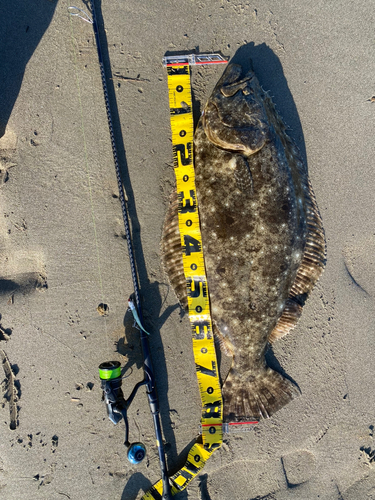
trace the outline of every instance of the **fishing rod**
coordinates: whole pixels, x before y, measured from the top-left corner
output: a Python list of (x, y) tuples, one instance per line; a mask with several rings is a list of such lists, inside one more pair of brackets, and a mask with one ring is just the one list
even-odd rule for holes
[(159, 406), (148, 338), (148, 333), (144, 328), (138, 280), (128, 213), (118, 157), (107, 84), (98, 27), (95, 10), (94, 1), (90, 0), (91, 18), (87, 13), (76, 7), (69, 7), (70, 13), (92, 24), (95, 37), (107, 117), (117, 180), (121, 207), (124, 222), (134, 293), (135, 303), (129, 298), (129, 306), (140, 332), (140, 340), (143, 356), (144, 379), (135, 385), (128, 399), (124, 398), (122, 389), (121, 364), (116, 361), (108, 361), (99, 365), (99, 374), (109, 419), (116, 425), (123, 418), (125, 425), (125, 445), (128, 449), (127, 453), (128, 459), (132, 464), (138, 464), (143, 460), (146, 454), (146, 447), (141, 443), (129, 443), (129, 426), (127, 411), (140, 387), (145, 386), (154, 425), (161, 471), (163, 488), (162, 500), (172, 500), (172, 494), (168, 476), (160, 420)]

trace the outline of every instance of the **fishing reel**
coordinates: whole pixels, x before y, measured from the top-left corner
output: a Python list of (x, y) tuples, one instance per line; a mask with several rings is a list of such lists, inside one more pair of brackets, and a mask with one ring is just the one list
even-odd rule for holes
[(145, 384), (144, 381), (137, 383), (128, 399), (124, 398), (122, 387), (121, 364), (117, 361), (110, 361), (99, 364), (99, 374), (101, 381), (101, 385), (103, 392), (103, 398), (105, 402), (108, 416), (111, 422), (116, 425), (123, 417), (125, 425), (125, 440), (124, 444), (128, 448), (127, 455), (129, 462), (135, 465), (139, 464), (146, 457), (146, 449), (143, 443), (138, 442), (132, 443), (129, 442), (129, 424), (127, 415), (127, 411), (134, 398), (137, 391), (140, 386)]

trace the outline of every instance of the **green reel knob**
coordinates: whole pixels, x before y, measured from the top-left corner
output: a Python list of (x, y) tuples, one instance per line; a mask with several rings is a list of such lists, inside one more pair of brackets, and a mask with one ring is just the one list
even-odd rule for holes
[(99, 366), (99, 375), (101, 380), (110, 380), (121, 377), (121, 363), (117, 361), (109, 361), (107, 362), (101, 363)]

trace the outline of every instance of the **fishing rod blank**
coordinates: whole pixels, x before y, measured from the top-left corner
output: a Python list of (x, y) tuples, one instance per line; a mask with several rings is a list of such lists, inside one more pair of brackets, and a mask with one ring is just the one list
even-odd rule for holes
[[(141, 443), (130, 444), (128, 440), (128, 426), (127, 411), (140, 386), (145, 385), (153, 420), (157, 443), (163, 486), (162, 500), (173, 500), (167, 470), (160, 420), (159, 407), (149, 345), (146, 331), (141, 326), (140, 331), (140, 338), (143, 356), (144, 379), (135, 386), (129, 398), (125, 400), (121, 387), (122, 382), (120, 365), (113, 361), (102, 363), (99, 367), (100, 376), (109, 418), (116, 424), (123, 418), (125, 423), (125, 444), (128, 448), (128, 458), (131, 463), (138, 463), (145, 457), (145, 446)], [(116, 145), (106, 78), (98, 28), (93, 0), (90, 0), (90, 4), (92, 19), (83, 11), (75, 7), (70, 7), (70, 13), (92, 24), (95, 37), (100, 70), (106, 110), (119, 193), (121, 208), (123, 217), (135, 298), (134, 310), (132, 309), (133, 316), (137, 319), (142, 326), (143, 322), (138, 280), (128, 214)]]

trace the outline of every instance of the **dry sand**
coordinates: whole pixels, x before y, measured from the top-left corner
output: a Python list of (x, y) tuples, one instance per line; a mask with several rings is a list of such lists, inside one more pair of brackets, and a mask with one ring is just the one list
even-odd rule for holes
[[(223, 447), (213, 455), (200, 475), (178, 498), (193, 500), (375, 499), (375, 405), (373, 375), (374, 354), (375, 242), (374, 190), (375, 104), (369, 101), (375, 92), (373, 35), (375, 4), (368, 1), (262, 1), (103, 1), (102, 10), (113, 74), (142, 81), (113, 78), (127, 161), (122, 163), (131, 213), (146, 318), (156, 371), (169, 469), (175, 470), (183, 464), (187, 450), (199, 433), (199, 400), (187, 317), (182, 317), (160, 264), (159, 239), (173, 177), (166, 73), (160, 62), (166, 51), (188, 50), (217, 51), (245, 63), (251, 56), (262, 86), (270, 91), (296, 142), (307, 159), (310, 175), (324, 223), (328, 248), (328, 265), (294, 332), (276, 344), (268, 360), (298, 382), (302, 395), (270, 419), (259, 424), (251, 433), (226, 437)], [(122, 423), (115, 427), (106, 417), (97, 366), (112, 357), (133, 370), (124, 383), (126, 394), (142, 376), (140, 350), (126, 305), (132, 286), (92, 26), (68, 15), (69, 0), (14, 0), (0, 3), (0, 155), (2, 184), (0, 195), (0, 353), (14, 369), (14, 392), (8, 386), (8, 399), (18, 395), (18, 422), (12, 422), (7, 400), (0, 409), (0, 499), (137, 499), (160, 475), (147, 397), (142, 389), (130, 409), (131, 440), (146, 443), (149, 457), (137, 468), (126, 462)], [(220, 75), (222, 67), (193, 69), (193, 85), (197, 114)], [(109, 304), (109, 314), (101, 317), (96, 310), (99, 303)]]

